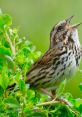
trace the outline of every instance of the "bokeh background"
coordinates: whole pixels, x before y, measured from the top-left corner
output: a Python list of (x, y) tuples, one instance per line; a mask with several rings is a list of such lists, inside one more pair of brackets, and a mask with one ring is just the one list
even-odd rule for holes
[[(14, 26), (18, 27), (20, 35), (21, 36), (25, 36), (36, 46), (37, 50), (39, 50), (43, 53), (48, 49), (49, 45), (49, 38), (50, 32), (53, 26), (54, 25), (59, 21), (64, 19), (72, 15), (76, 16), (73, 18), (72, 23), (75, 23), (82, 22), (82, 0), (0, 0), (0, 7), (4, 13), (7, 13), (11, 15), (13, 19), (13, 26)], [(73, 78), (67, 83), (66, 90), (67, 92), (71, 92), (75, 97), (82, 97), (82, 95), (80, 91), (78, 86), (82, 80), (82, 73), (78, 72), (80, 71), (78, 69), (77, 72)], [(81, 45), (82, 43), (82, 26), (80, 26), (78, 30), (79, 30), (79, 34)], [(80, 69), (82, 69), (82, 63), (81, 61)]]

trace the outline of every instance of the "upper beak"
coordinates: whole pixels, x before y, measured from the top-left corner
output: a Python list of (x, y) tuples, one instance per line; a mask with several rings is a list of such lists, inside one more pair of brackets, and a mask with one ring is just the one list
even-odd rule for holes
[(74, 16), (73, 15), (65, 20), (67, 21), (65, 22), (70, 23), (71, 20)]

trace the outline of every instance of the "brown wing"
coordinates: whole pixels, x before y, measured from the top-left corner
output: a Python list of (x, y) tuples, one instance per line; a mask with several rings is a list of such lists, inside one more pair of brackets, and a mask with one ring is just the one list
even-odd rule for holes
[(34, 69), (39, 68), (39, 67), (50, 63), (51, 62), (52, 62), (53, 57), (54, 57), (58, 54), (56, 53), (60, 53), (62, 51), (55, 49), (57, 48), (51, 48), (53, 49), (49, 49), (39, 60), (34, 63), (31, 69), (27, 72), (26, 76), (28, 76)]

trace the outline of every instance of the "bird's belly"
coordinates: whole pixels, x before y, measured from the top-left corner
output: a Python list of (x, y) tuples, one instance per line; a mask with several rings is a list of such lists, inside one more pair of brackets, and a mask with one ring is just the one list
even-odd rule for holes
[[(67, 79), (71, 78), (75, 72), (77, 67), (76, 64), (76, 60), (74, 55), (72, 53), (66, 60), (66, 58), (61, 57), (60, 60), (61, 61), (59, 65), (58, 64), (57, 69), (54, 69), (54, 73), (51, 79), (53, 79), (49, 82), (50, 83), (45, 85), (45, 86), (49, 86), (48, 89), (53, 90), (51, 89), (56, 89), (61, 82), (66, 78)], [(66, 61), (62, 62), (62, 59), (63, 58), (63, 60), (64, 60)]]
[(67, 63), (66, 68), (64, 72), (65, 76), (65, 77), (70, 78), (72, 77), (76, 70), (77, 66), (76, 65), (76, 61), (74, 56), (73, 56), (67, 61), (66, 65)]
[(70, 56), (66, 55), (66, 56), (60, 58), (60, 64), (56, 67), (58, 68), (54, 69), (54, 75), (55, 79), (58, 79), (59, 77), (63, 78), (62, 77), (70, 78), (75, 72), (77, 67), (76, 64), (76, 60), (74, 55), (72, 53)]

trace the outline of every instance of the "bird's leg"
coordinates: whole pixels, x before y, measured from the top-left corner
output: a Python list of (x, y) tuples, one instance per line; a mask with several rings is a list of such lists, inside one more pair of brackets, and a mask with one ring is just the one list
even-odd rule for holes
[(51, 96), (52, 100), (55, 100), (56, 98), (56, 90), (53, 90), (51, 91), (52, 97)]
[(47, 89), (40, 88), (40, 91), (47, 95), (51, 97), (52, 98), (43, 103), (39, 104), (37, 104), (37, 106), (46, 105), (54, 104), (58, 103), (62, 103), (68, 105), (70, 104), (65, 100), (57, 97), (56, 94), (56, 90), (52, 90), (50, 93)]
[(46, 89), (40, 88), (39, 90), (45, 94), (51, 97), (52, 99), (52, 93), (50, 92)]
[(58, 103), (60, 101), (56, 101), (54, 97), (55, 95), (55, 91), (50, 92), (46, 89), (40, 88), (40, 91), (44, 93), (45, 94), (46, 94), (51, 97), (50, 99), (43, 103), (37, 104), (37, 106), (43, 106), (47, 105), (54, 104)]
[(56, 92), (57, 91), (53, 90), (50, 92), (46, 89), (40, 88), (40, 91), (47, 95), (51, 97), (51, 100), (55, 100), (56, 98)]
[(65, 103), (63, 104), (69, 105), (69, 103), (65, 100), (57, 97), (56, 94), (56, 90), (53, 90), (51, 91), (52, 95), (52, 101), (54, 102), (55, 101), (59, 101), (61, 103)]

